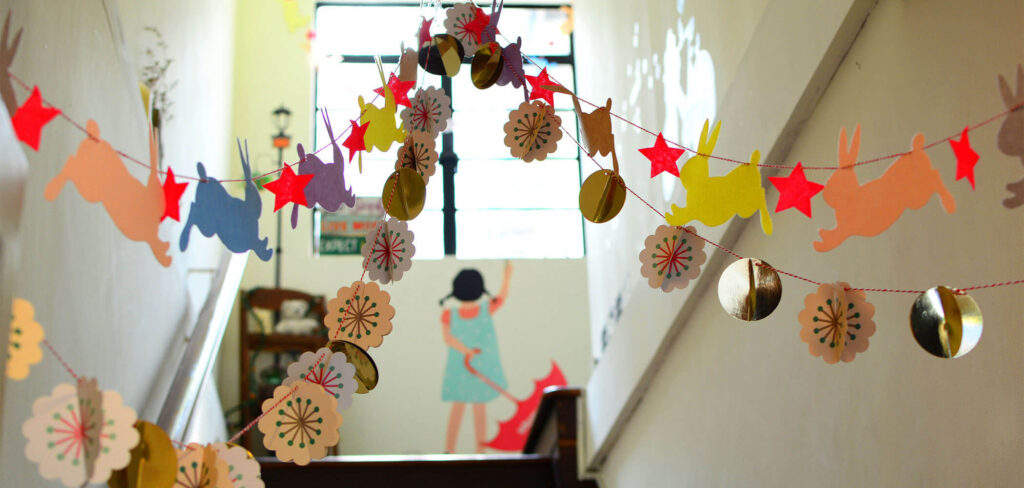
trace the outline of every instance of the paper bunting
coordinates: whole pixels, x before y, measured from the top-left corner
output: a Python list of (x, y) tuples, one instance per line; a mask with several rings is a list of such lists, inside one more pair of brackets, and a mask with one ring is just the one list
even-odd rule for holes
[(810, 201), (817, 193), (821, 192), (824, 186), (806, 179), (802, 163), (798, 162), (796, 166), (788, 177), (768, 177), (770, 181), (780, 193), (779, 198), (775, 211), (777, 213), (789, 208), (795, 208), (808, 217), (812, 217), (812, 210)]
[[(327, 112), (324, 109), (323, 118), (329, 138), (332, 142), (333, 154), (333, 164), (324, 163), (315, 153), (305, 154), (301, 144), (297, 144), (299, 158), (298, 169), (298, 175), (311, 175), (313, 180), (306, 185), (304, 194), (307, 206), (311, 207), (318, 205), (328, 212), (335, 212), (343, 205), (350, 207), (355, 206), (356, 198), (351, 186), (346, 186), (344, 174), (344, 160), (340, 147), (335, 139)], [(292, 228), (296, 228), (298, 217), (298, 203), (292, 207), (291, 222)]]
[(180, 240), (180, 250), (184, 251), (188, 245), (191, 229), (193, 225), (206, 237), (211, 237), (216, 234), (228, 249), (236, 253), (243, 253), (252, 250), (262, 261), (269, 261), (273, 254), (268, 244), (269, 238), (260, 239), (258, 225), (262, 207), (258, 190), (252, 179), (247, 147), (242, 152), (242, 144), (238, 140), (238, 147), (245, 180), (245, 200), (231, 197), (227, 192), (222, 183), (215, 178), (208, 176), (202, 163), (197, 163), (197, 171), (201, 180), (197, 185), (194, 201), (183, 229)]
[(418, 39), (421, 47), (425, 44), (431, 42), (432, 36), (431, 38), (430, 29), (434, 18), (429, 19), (421, 18), (421, 23), (419, 31)]
[[(418, 55), (416, 51), (407, 47), (402, 53), (399, 60), (399, 72), (398, 79), (402, 81), (408, 82), (410, 81), (415, 83), (417, 79), (418, 63)], [(407, 95), (408, 91), (406, 91), (406, 100), (408, 100)]]
[(193, 488), (232, 488), (232, 484), (228, 475), (229, 466), (220, 457), (216, 448), (211, 445), (204, 446), (196, 443), (188, 444), (184, 449), (176, 449), (178, 465), (174, 487)]
[(212, 445), (219, 457), (227, 467), (228, 478), (231, 483), (232, 488), (264, 488), (265, 485), (261, 478), (261, 469), (259, 464), (248, 450), (238, 445), (221, 442)]
[(276, 212), (281, 208), (289, 203), (293, 203), (299, 205), (307, 206), (305, 195), (305, 187), (312, 179), (314, 175), (296, 175), (289, 165), (284, 165), (283, 169), (280, 174), (279, 178), (262, 186), (275, 195), (274, 210)]
[(421, 47), (418, 56), (418, 63), (426, 72), (440, 76), (455, 77), (461, 69), (462, 62), (466, 54), (462, 43), (454, 37), (446, 34), (439, 34), (432, 37), (429, 42)]
[[(608, 98), (604, 107), (597, 107), (594, 111), (587, 113), (582, 110), (578, 97), (571, 91), (559, 85), (542, 85), (543, 89), (570, 95), (573, 101), (575, 110), (580, 119), (580, 125), (582, 130), (581, 142), (586, 148), (587, 154), (592, 157), (598, 154), (606, 156), (612, 154), (616, 166), (615, 170), (618, 172), (617, 159), (614, 155), (615, 151), (614, 138), (611, 126), (611, 112), (612, 100)], [(645, 152), (659, 147), (657, 142), (654, 148), (640, 149), (640, 152), (645, 154), (650, 160), (649, 152)], [(674, 169), (674, 159), (671, 172), (677, 176), (679, 171)], [(664, 146), (664, 138), (659, 134), (658, 141)]]
[(529, 100), (542, 99), (552, 106), (554, 105), (552, 90), (544, 87), (557, 84), (547, 74), (546, 68), (543, 68), (538, 76), (525, 76), (526, 81), (531, 85), (530, 89)]
[(39, 363), (42, 358), (42, 351), (39, 345), (45, 336), (43, 328), (35, 319), (33, 306), (29, 301), (19, 298), (14, 298), (12, 306), (12, 319), (10, 325), (8, 348), (6, 362), (6, 374), (8, 378), (15, 380), (23, 380), (28, 376), (31, 365)]
[(505, 65), (496, 83), (500, 86), (511, 85), (515, 88), (523, 87), (525, 83), (525, 72), (523, 66), (523, 60), (521, 52), (522, 38), (518, 37), (516, 42), (503, 47), (502, 50), (502, 56)]
[[(365, 102), (361, 94), (358, 99), (359, 107), (361, 115), (359, 120), (361, 124), (369, 124), (364, 133), (363, 138), (367, 151), (375, 148), (382, 152), (388, 150), (394, 142), (400, 143), (404, 140), (406, 133), (401, 125), (396, 125), (397, 104), (394, 96), (389, 89), (385, 89), (385, 103), (383, 108)], [(383, 70), (378, 62), (378, 70), (382, 87), (386, 87)]]
[(35, 150), (39, 150), (40, 137), (42, 128), (50, 121), (62, 112), (58, 109), (50, 107), (44, 107), (39, 89), (36, 85), (33, 89), (31, 94), (21, 107), (20, 106), (11, 118), (12, 125), (19, 139)]
[(683, 289), (700, 274), (700, 266), (708, 259), (703, 250), (704, 240), (697, 238), (694, 227), (678, 228), (660, 224), (654, 234), (645, 238), (645, 247), (639, 255), (641, 266), (641, 275), (648, 279), (648, 283), (651, 288), (660, 289), (664, 292), (669, 292), (676, 288)]
[(351, 119), (351, 129), (349, 135), (342, 144), (345, 147), (349, 149), (349, 160), (351, 161), (357, 151), (366, 151), (365, 135), (369, 127), (370, 122), (359, 124), (355, 121)]
[(131, 460), (126, 467), (113, 473), (108, 481), (109, 488), (173, 488), (176, 479), (178, 464), (177, 453), (168, 435), (159, 427), (151, 423), (143, 421), (137, 421), (134, 426), (140, 437), (138, 444), (130, 451)]
[(869, 237), (877, 235), (889, 228), (902, 214), (905, 210), (922, 208), (937, 193), (946, 212), (952, 214), (956, 208), (955, 201), (943, 183), (939, 172), (932, 167), (930, 159), (924, 151), (924, 136), (919, 133), (914, 136), (911, 152), (900, 157), (878, 178), (863, 184), (859, 184), (853, 165), (856, 161), (860, 143), (860, 125), (858, 125), (848, 148), (845, 128), (841, 129), (839, 141), (839, 170), (834, 171), (826, 183), (823, 193), (824, 201), (835, 210), (836, 227), (832, 229), (819, 229), (820, 240), (813, 243), (814, 249), (819, 252), (825, 252), (835, 248), (849, 237), (856, 235)]
[(491, 14), (489, 15), (478, 16), (477, 19), (486, 19), (487, 21), (486, 25), (482, 28), (480, 36), (480, 43), (482, 44), (492, 42), (496, 42), (498, 31), (497, 27), (503, 7), (504, 0), (496, 0), (491, 3)]
[[(1009, 85), (1002, 75), (998, 76), (1000, 91), (1003, 102), (1008, 110), (1012, 110), (1003, 121), (997, 136), (997, 144), (1000, 151), (1008, 156), (1020, 158), (1022, 164), (1024, 164), (1024, 107), (1024, 66), (1018, 63), (1016, 79), (1016, 94), (1011, 90)], [(1013, 195), (1004, 199), (1002, 203), (1005, 208), (1013, 209), (1024, 205), (1024, 179), (1007, 184), (1006, 189)]]
[[(447, 34), (459, 40), (466, 53), (472, 53), (476, 51), (479, 45), (483, 28), (488, 24), (489, 18), (471, 2), (456, 4), (447, 10), (444, 25)], [(476, 20), (482, 16), (483, 20)]]
[(278, 386), (274, 391), (273, 397), (264, 401), (262, 405), (263, 416), (257, 424), (259, 431), (264, 434), (263, 443), (266, 448), (273, 451), (279, 460), (303, 466), (315, 459), (324, 458), (328, 449), (339, 442), (339, 428), (342, 423), (342, 416), (336, 410), (337, 400), (316, 383), (298, 382), (289, 386)]
[(983, 319), (981, 311), (974, 299), (962, 291), (943, 286), (937, 286), (923, 292), (915, 299), (910, 312), (910, 329), (915, 340), (922, 349), (938, 358), (959, 358), (971, 352), (979, 342), (983, 332)]
[(297, 361), (289, 365), (287, 369), (287, 377), (281, 385), (289, 386), (296, 382), (304, 381), (320, 385), (327, 393), (335, 398), (338, 412), (350, 407), (352, 402), (352, 396), (358, 388), (358, 384), (355, 378), (356, 370), (355, 366), (347, 361), (345, 354), (323, 347), (314, 352), (308, 351), (302, 354)]
[(429, 137), (429, 134), (422, 132), (413, 132), (407, 136), (403, 145), (398, 149), (395, 169), (409, 168), (414, 170), (421, 175), (425, 184), (435, 172), (438, 155), (436, 151), (436, 143), (434, 139)]
[(363, 266), (367, 271), (369, 278), (386, 284), (392, 281), (399, 281), (405, 272), (411, 268), (412, 263), (411, 259), (415, 252), (415, 247), (413, 243), (414, 235), (409, 229), (406, 222), (392, 218), (385, 221), (379, 221), (368, 231), (366, 239), (361, 249), (361, 253), (364, 257)]
[(949, 142), (956, 157), (956, 180), (967, 178), (973, 191), (975, 188), (975, 181), (974, 168), (979, 159), (978, 154), (971, 148), (968, 133), (969, 128), (965, 127), (962, 133), (959, 141), (950, 139)]
[(743, 218), (751, 217), (755, 213), (760, 212), (761, 227), (765, 234), (772, 235), (772, 221), (767, 209), (764, 190), (762, 186), (758, 164), (760, 155), (759, 151), (752, 152), (750, 163), (740, 164), (726, 175), (721, 177), (710, 177), (708, 156), (712, 154), (717, 140), (721, 122), (717, 123), (713, 131), (708, 135), (709, 121), (706, 121), (702, 130), (697, 154), (686, 161), (680, 171), (680, 179), (686, 191), (686, 207), (681, 208), (672, 203), (671, 212), (665, 214), (666, 220), (670, 225), (681, 226), (694, 220), (698, 220), (709, 226), (717, 226), (725, 223), (735, 216)]
[(834, 364), (840, 360), (847, 362), (853, 361), (856, 354), (865, 352), (868, 347), (870, 337), (875, 333), (876, 326), (872, 319), (875, 311), (874, 306), (867, 302), (865, 292), (850, 290), (849, 283), (838, 282), (834, 284), (822, 284), (817, 291), (806, 296), (804, 301), (805, 307), (797, 316), (801, 325), (800, 338), (809, 345), (809, 351), (814, 356), (821, 357), (827, 364)]
[[(386, 87), (379, 87), (373, 90), (374, 93), (386, 97), (385, 90), (389, 90), (394, 98), (396, 105), (410, 107), (410, 101), (408, 97), (408, 92), (416, 85), (415, 74), (412, 80), (403, 80), (392, 73), (389, 76)], [(403, 70), (406, 67), (402, 66)]]
[(164, 212), (161, 218), (161, 222), (165, 219), (170, 218), (176, 221), (180, 221), (180, 199), (188, 185), (187, 183), (180, 183), (176, 182), (173, 168), (168, 168), (165, 180), (162, 186), (164, 198)]
[(650, 175), (652, 179), (659, 174), (666, 172), (674, 176), (679, 177), (679, 170), (677, 166), (678, 159), (686, 152), (685, 149), (669, 147), (666, 143), (663, 135), (659, 132), (654, 147), (638, 149), (651, 163), (651, 170)]
[(39, 398), (33, 403), (32, 416), (22, 425), (22, 433), (29, 440), (25, 450), (28, 459), (38, 464), (40, 474), (47, 480), (59, 479), (65, 486), (79, 486), (85, 483), (103, 483), (110, 477), (112, 471), (126, 467), (130, 460), (130, 451), (139, 441), (139, 435), (133, 426), (137, 416), (132, 409), (123, 405), (119, 394), (112, 391), (99, 392), (94, 380), (80, 379), (78, 387), (66, 383), (57, 385), (49, 396)]
[[(19, 46), (23, 29), (18, 29), (12, 42), (8, 42), (9, 38), (11, 17), (11, 12), (8, 11), (0, 40), (0, 70), (4, 73), (9, 73)], [(10, 76), (2, 76), (0, 79), (0, 97), (5, 105), (8, 114), (15, 114), (18, 108), (18, 104)]]
[(307, 26), (310, 21), (310, 16), (304, 15), (300, 12), (300, 8), (298, 0), (279, 0), (283, 9), (283, 16), (289, 31), (293, 33)]
[(332, 340), (346, 340), (365, 350), (378, 346), (383, 342), (383, 337), (392, 331), (392, 319), (396, 312), (390, 304), (390, 295), (373, 282), (354, 281), (351, 286), (339, 288), (336, 297), (328, 301), (327, 312), (324, 322), (329, 331), (328, 337)]
[(158, 233), (159, 225), (165, 212), (165, 199), (164, 190), (159, 179), (157, 148), (154, 134), (150, 133), (150, 170), (145, 186), (129, 173), (117, 152), (108, 142), (100, 138), (100, 128), (94, 120), (89, 120), (86, 125), (88, 135), (80, 144), (76, 153), (70, 156), (61, 170), (46, 186), (43, 196), (49, 201), (55, 200), (67, 182), (72, 182), (85, 200), (92, 203), (101, 202), (115, 224), (124, 235), (131, 240), (147, 242), (158, 262), (165, 267), (170, 266), (172, 260), (168, 252), (170, 243), (160, 240)]
[(560, 129), (561, 118), (554, 114), (553, 108), (539, 101), (531, 103), (525, 101), (515, 110), (510, 113), (509, 120), (504, 126), (505, 137), (504, 144), (511, 149), (511, 155), (527, 162), (542, 161), (557, 148), (557, 142), (563, 137)]
[(452, 115), (450, 99), (443, 90), (435, 87), (429, 87), (418, 89), (410, 106), (402, 111), (401, 116), (404, 126), (411, 135), (417, 132), (425, 133), (431, 139), (436, 138), (439, 133), (445, 130)]

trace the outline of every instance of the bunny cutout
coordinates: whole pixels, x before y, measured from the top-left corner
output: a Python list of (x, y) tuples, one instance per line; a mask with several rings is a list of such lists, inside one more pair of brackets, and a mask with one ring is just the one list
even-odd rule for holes
[(709, 158), (716, 144), (721, 123), (717, 123), (709, 138), (708, 133), (709, 123), (706, 119), (701, 135), (697, 154), (687, 160), (680, 170), (680, 179), (686, 191), (686, 207), (681, 208), (673, 203), (671, 211), (664, 216), (669, 224), (675, 226), (682, 226), (694, 220), (698, 220), (709, 226), (718, 226), (730, 220), (734, 215), (744, 218), (750, 217), (755, 213), (760, 212), (761, 226), (765, 234), (771, 235), (773, 228), (765, 197), (765, 192), (761, 184), (760, 171), (758, 165), (760, 154), (757, 150), (753, 152), (749, 163), (741, 164), (723, 177), (709, 177)]
[[(332, 212), (337, 211), (343, 204), (352, 208), (355, 204), (356, 198), (350, 186), (346, 186), (344, 175), (344, 159), (340, 148), (334, 135), (326, 109), (322, 113), (329, 139), (332, 141), (333, 153), (333, 163), (323, 163), (315, 153), (305, 154), (302, 144), (298, 144), (297, 149), (299, 157), (298, 170), (299, 175), (313, 175), (313, 179), (307, 184), (304, 190), (307, 205), (311, 208), (318, 204), (327, 211)], [(299, 205), (294, 203), (291, 215), (291, 225), (293, 229), (297, 226)]]
[[(1001, 95), (1006, 108), (1013, 111), (1004, 120), (998, 134), (998, 147), (1001, 152), (1009, 156), (1020, 158), (1022, 164), (1024, 164), (1024, 67), (1018, 63), (1016, 82), (1016, 95), (1010, 88), (1002, 74), (998, 76)], [(1006, 185), (1007, 190), (1014, 195), (1004, 199), (1002, 205), (1009, 209), (1013, 209), (1024, 205), (1024, 179)]]
[(951, 214), (955, 212), (956, 206), (954, 199), (943, 183), (939, 172), (932, 167), (930, 159), (924, 151), (924, 136), (919, 133), (913, 137), (911, 152), (900, 157), (878, 178), (862, 185), (858, 181), (854, 168), (859, 150), (861, 128), (859, 124), (848, 147), (846, 129), (842, 128), (840, 133), (838, 155), (840, 168), (830, 176), (822, 192), (825, 202), (835, 210), (836, 227), (832, 229), (818, 229), (821, 240), (813, 243), (814, 250), (825, 253), (839, 245), (852, 235), (873, 236), (880, 234), (892, 225), (907, 208), (920, 209), (937, 193), (946, 212)]
[(171, 258), (167, 252), (170, 246), (168, 242), (160, 240), (158, 230), (165, 208), (163, 189), (158, 176), (158, 157), (154, 134), (150, 132), (149, 142), (150, 154), (150, 168), (147, 184), (143, 184), (130, 174), (115, 149), (107, 141), (100, 139), (100, 129), (96, 121), (90, 119), (86, 125), (88, 136), (80, 144), (76, 153), (70, 156), (61, 171), (45, 186), (44, 197), (49, 201), (55, 200), (67, 182), (72, 182), (86, 202), (101, 202), (115, 224), (128, 239), (147, 242), (160, 265), (167, 267), (171, 265)]
[(269, 238), (260, 239), (258, 227), (262, 205), (257, 188), (252, 178), (248, 154), (247, 143), (243, 154), (242, 143), (237, 141), (246, 185), (244, 200), (231, 197), (219, 180), (207, 176), (204, 165), (200, 162), (196, 163), (200, 181), (196, 187), (195, 199), (192, 205), (181, 235), (179, 246), (182, 251), (187, 249), (191, 229), (194, 224), (204, 236), (209, 237), (217, 234), (228, 249), (236, 253), (243, 253), (252, 250), (262, 261), (269, 261), (274, 252), (268, 246)]
[[(9, 9), (4, 25), (0, 42), (0, 69), (5, 73), (9, 72), (17, 52), (20, 42), (23, 29), (18, 29), (12, 42), (8, 43), (11, 19), (11, 13)], [(16, 113), (19, 107), (15, 94), (11, 78), (7, 75), (0, 78), (0, 96), (7, 109), (8, 114), (12, 115)]]
[(378, 69), (385, 96), (385, 106), (382, 108), (366, 103), (360, 94), (358, 101), (361, 113), (360, 124), (370, 123), (363, 138), (368, 151), (374, 147), (383, 152), (388, 150), (394, 142), (401, 143), (405, 140), (406, 134), (402, 126), (396, 122), (397, 105), (393, 94), (387, 86), (382, 68), (378, 59)]

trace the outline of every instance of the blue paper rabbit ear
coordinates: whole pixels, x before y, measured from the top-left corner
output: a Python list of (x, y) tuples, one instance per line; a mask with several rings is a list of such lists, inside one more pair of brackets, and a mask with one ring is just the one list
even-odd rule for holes
[(205, 167), (202, 162), (197, 162), (197, 172), (201, 181), (200, 182), (204, 182), (207, 178), (207, 173), (206, 175)]

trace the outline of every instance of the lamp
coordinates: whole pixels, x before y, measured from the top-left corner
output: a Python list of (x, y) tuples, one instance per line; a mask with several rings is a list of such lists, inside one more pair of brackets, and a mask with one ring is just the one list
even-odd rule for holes
[(290, 135), (286, 134), (285, 131), (288, 127), (291, 115), (291, 111), (282, 105), (272, 112), (274, 126), (278, 129), (278, 133), (272, 136), (273, 144), (274, 147), (282, 151), (290, 145)]

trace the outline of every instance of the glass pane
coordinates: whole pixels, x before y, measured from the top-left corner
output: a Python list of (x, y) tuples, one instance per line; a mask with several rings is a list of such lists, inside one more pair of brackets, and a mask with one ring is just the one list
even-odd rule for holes
[(578, 161), (574, 159), (550, 159), (528, 164), (518, 160), (460, 160), (455, 180), (457, 190), (456, 205), (460, 211), (468, 209), (496, 209), (551, 208), (578, 209), (579, 173)]
[[(569, 18), (567, 12), (558, 8), (543, 8), (531, 9), (506, 6), (503, 10), (498, 26), (503, 35), (499, 36), (499, 40), (503, 45), (515, 41), (518, 36), (523, 38), (522, 52), (529, 55), (568, 55), (570, 51), (570, 38), (560, 30)], [(485, 12), (490, 13), (490, 8), (485, 6)]]
[(578, 210), (464, 210), (456, 213), (457, 239), (457, 257), (461, 259), (510, 258), (582, 258), (583, 254), (582, 218)]
[(413, 243), (416, 250), (413, 259), (440, 259), (444, 257), (443, 233), (443, 213), (439, 210), (424, 210), (419, 216), (408, 222), (410, 230), (414, 235)]
[[(402, 43), (406, 46), (412, 47), (416, 46), (421, 14), (419, 6), (328, 6), (318, 6), (316, 14), (316, 32), (318, 45), (326, 47), (324, 53), (334, 55), (373, 55), (377, 54), (394, 55), (399, 54)], [(427, 12), (427, 17), (434, 15)]]

